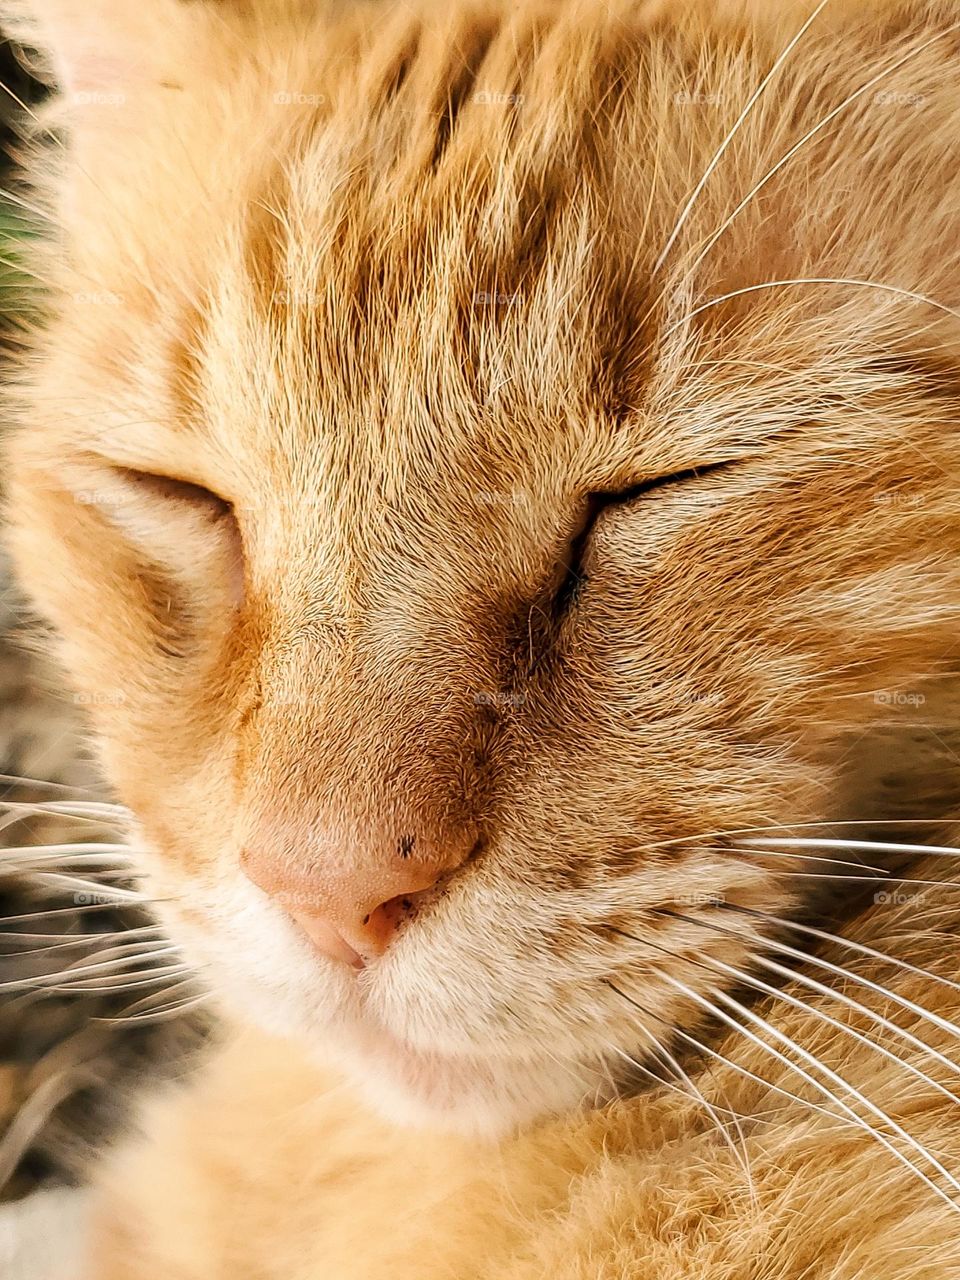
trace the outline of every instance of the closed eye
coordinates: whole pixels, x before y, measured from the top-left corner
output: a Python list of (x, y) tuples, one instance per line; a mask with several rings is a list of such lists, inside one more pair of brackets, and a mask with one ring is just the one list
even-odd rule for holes
[(115, 472), (122, 481), (133, 486), (146, 496), (181, 505), (188, 505), (195, 511), (200, 510), (216, 521), (233, 514), (232, 504), (213, 491), (195, 482), (127, 467), (114, 467)]
[(229, 603), (238, 607), (245, 597), (245, 562), (242, 535), (232, 502), (202, 484), (167, 474), (111, 463), (107, 474), (93, 491), (104, 515), (136, 547), (145, 560), (180, 584), (180, 591), (187, 591), (202, 583), (208, 595), (214, 583), (224, 586)]
[(660, 489), (697, 480), (735, 465), (740, 460), (726, 460), (651, 477), (620, 491), (595, 491), (587, 494), (585, 512), (575, 534), (569, 543), (564, 575), (554, 598), (555, 615), (559, 617), (574, 604), (585, 579), (582, 564), (585, 551), (597, 520), (603, 512), (612, 507), (629, 505), (636, 500)]

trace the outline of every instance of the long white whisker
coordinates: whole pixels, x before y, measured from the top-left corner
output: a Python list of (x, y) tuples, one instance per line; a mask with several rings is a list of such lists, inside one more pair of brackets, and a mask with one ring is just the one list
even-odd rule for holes
[[(802, 951), (774, 938), (763, 938), (764, 945), (790, 957), (826, 970), (848, 981), (852, 981), (866, 987), (885, 998), (906, 1009), (922, 1020), (927, 1021), (956, 1038), (960, 1038), (960, 1026), (923, 1007), (906, 997), (852, 970), (836, 965), (820, 956)], [(668, 914), (739, 937), (735, 931), (723, 929), (720, 925), (706, 926), (705, 922), (672, 911)]]
[(131, 903), (140, 903), (145, 900), (138, 891), (125, 888), (119, 885), (111, 885), (107, 892), (103, 883), (78, 876), (74, 876), (64, 873), (43, 871), (33, 873), (30, 878), (37, 885), (68, 888), (90, 896), (109, 896), (115, 905), (126, 902)]
[[(713, 995), (728, 1007), (733, 1009), (769, 1034), (829, 1079), (834, 1086), (842, 1089), (853, 1097), (882, 1123), (887, 1124), (893, 1132), (930, 1164), (951, 1186), (960, 1192), (960, 1184), (941, 1163), (902, 1127), (852, 1085), (784, 1033), (721, 990), (714, 990)], [(915, 1164), (883, 1133), (870, 1125), (834, 1092), (794, 1062), (789, 1062), (789, 1066), (820, 1092), (829, 1098), (887, 1149), (895, 1158), (921, 1180), (954, 1210), (960, 1211), (952, 1198)], [(716, 1016), (722, 1016), (722, 1011), (683, 982), (665, 974), (663, 978), (678, 990)], [(742, 1024), (730, 1016), (722, 1018), (762, 1048), (768, 1048), (762, 1038), (749, 1032)]]
[(142, 975), (138, 972), (131, 974), (129, 980), (125, 979), (118, 975), (87, 979), (82, 983), (65, 983), (48, 989), (53, 992), (65, 995), (94, 995), (106, 993), (121, 993), (153, 985), (172, 977), (178, 977), (192, 973), (190, 967), (185, 965), (175, 966), (170, 965)]
[(950, 846), (934, 846), (863, 840), (845, 840), (833, 838), (817, 838), (773, 837), (769, 838), (752, 837), (738, 840), (737, 844), (752, 847), (769, 846), (786, 849), (823, 848), (833, 847), (848, 850), (876, 851), (882, 853), (890, 853), (929, 854), (935, 856), (947, 856), (960, 857), (960, 849)]
[[(63, 791), (85, 792), (89, 795), (93, 794), (92, 788), (19, 775), (0, 773), (0, 785), (5, 785), (10, 787), (19, 786), (32, 786), (48, 788), (52, 790)], [(107, 803), (101, 800), (94, 803)], [(4, 802), (0, 800), (0, 806)]]
[[(839, 990), (833, 989), (804, 973), (794, 971), (765, 956), (759, 956), (757, 962), (779, 976), (798, 983), (821, 995), (836, 1000), (901, 1038), (925, 1055), (933, 1058), (955, 1075), (960, 1077), (960, 1066), (938, 1050), (896, 1023)], [(882, 1045), (820, 1010), (815, 1010), (818, 1014), (864, 1043), (873, 1047), (879, 1052), (927, 1083), (955, 1103), (959, 1100), (956, 1095), (914, 1065), (904, 1060)], [(813, 1008), (802, 1001), (796, 1001), (798, 1007), (814, 1012)], [(780, 992), (785, 998), (788, 993)]]
[(752, 1200), (756, 1201), (756, 1189), (753, 1179), (748, 1150), (739, 1118), (735, 1112), (730, 1112), (739, 1135), (741, 1145), (739, 1150), (730, 1136), (717, 1111), (666, 1045), (661, 1044), (648, 1028), (641, 1026), (641, 1030), (646, 1033), (655, 1047), (686, 1085), (694, 1099), (702, 1105), (727, 1144), (744, 1173)]
[(683, 207), (671, 232), (653, 267), (651, 275), (655, 276), (661, 269), (700, 195), (730, 144), (737, 134), (756, 103), (803, 36), (822, 11), (828, 0), (820, 0), (816, 7), (782, 51), (747, 101), (733, 125), (724, 138)]
[[(704, 848), (704, 852), (723, 854), (744, 852), (744, 844), (760, 852), (772, 856), (807, 862), (820, 862), (838, 866), (845, 866), (882, 875), (888, 874), (885, 869), (866, 863), (825, 856), (820, 856), (810, 853), (766, 848), (768, 842), (758, 839), (747, 841), (739, 841), (729, 846), (712, 847)], [(768, 843), (776, 844), (776, 840)]]
[[(604, 981), (614, 992), (646, 1016), (653, 1016), (674, 1034), (699, 1051), (766, 1090), (802, 1107), (823, 1115), (841, 1127), (850, 1127), (860, 1130), (864, 1128), (864, 1122), (858, 1117), (855, 1121), (851, 1121), (822, 1106), (767, 1080), (719, 1052), (682, 1029), (673, 1025), (666, 1019), (651, 1013), (609, 979)], [(769, 1046), (763, 1046), (778, 1062), (792, 1068), (793, 1064)]]
[(45, 941), (46, 945), (19, 949), (15, 953), (17, 959), (33, 955), (44, 955), (61, 950), (95, 946), (116, 939), (143, 937), (162, 937), (163, 933), (159, 926), (147, 925), (103, 933), (85, 932), (72, 934), (54, 933), (32, 933), (0, 929), (0, 937), (8, 939), (10, 943)]
[(84, 957), (60, 972), (0, 982), (0, 991), (34, 990), (51, 986), (61, 986), (72, 983), (77, 979), (84, 980), (91, 975), (101, 974), (105, 976), (125, 977), (130, 974), (132, 966), (144, 961), (153, 962), (165, 956), (182, 954), (180, 948), (161, 939), (156, 941), (142, 940), (126, 948), (131, 953), (106, 960), (91, 962), (89, 957)]
[(71, 800), (56, 800), (29, 802), (2, 799), (0, 803), (0, 808), (12, 812), (18, 812), (28, 816), (50, 814), (77, 818), (92, 817), (107, 821), (118, 819), (127, 822), (132, 820), (133, 814), (124, 806), (101, 801)]
[(4, 201), (24, 210), (33, 216), (45, 221), (51, 221), (49, 213), (30, 203), (12, 191), (0, 188), (0, 201)]
[(665, 329), (660, 340), (664, 340), (679, 328), (700, 314), (731, 299), (774, 288), (805, 285), (828, 285), (865, 288), (887, 293), (931, 307), (960, 321), (959, 312), (925, 295), (883, 282), (841, 277), (797, 277), (762, 282), (733, 290), (708, 300), (694, 308)]
[(939, 888), (943, 889), (960, 888), (960, 883), (947, 880), (930, 880), (889, 874), (885, 871), (876, 872), (870, 871), (863, 875), (837, 874), (822, 872), (790, 871), (777, 871), (779, 877), (793, 877), (807, 879), (820, 879), (847, 882), (881, 883), (885, 885), (896, 884), (905, 884)]
[[(42, 909), (3, 917), (3, 924), (16, 923), (57, 917), (66, 915), (71, 917), (99, 912), (115, 910), (119, 904), (116, 900), (79, 904), (73, 906)], [(170, 900), (139, 895), (132, 900), (133, 905), (145, 907)], [(97, 897), (110, 897), (104, 893), (101, 885)]]
[(689, 276), (693, 273), (736, 218), (765, 185), (786, 165), (795, 154), (850, 105), (910, 60), (918, 56), (938, 41), (960, 29), (960, 21), (941, 31), (909, 51), (890, 65), (884, 68), (844, 100), (796, 142), (781, 158), (752, 188), (709, 239), (693, 262), (686, 270)]
[(121, 1014), (95, 1018), (92, 1020), (109, 1024), (146, 1023), (168, 1020), (176, 1015), (181, 1015), (194, 1008), (211, 1002), (212, 994), (207, 992), (170, 1001), (169, 996), (175, 991), (195, 985), (190, 979), (183, 982), (174, 983), (171, 988), (154, 994), (134, 1003), (130, 1008), (136, 1010), (142, 1005), (157, 1000), (168, 1000), (155, 1008), (147, 1007), (141, 1012), (128, 1012)]
[(834, 820), (824, 819), (800, 822), (767, 823), (750, 826), (731, 828), (669, 838), (646, 843), (644, 849), (658, 849), (681, 844), (690, 844), (700, 840), (730, 838), (746, 834), (770, 832), (786, 829), (797, 830), (824, 827), (890, 826), (909, 827), (928, 825), (945, 826), (944, 820), (935, 818), (916, 818), (904, 819), (891, 819)]
[[(826, 1013), (751, 974), (716, 957), (703, 957), (702, 963), (756, 989), (782, 1000), (824, 1021), (876, 1051), (928, 1084), (953, 1102), (958, 1102), (957, 1096), (913, 1064), (901, 1058), (883, 1045)], [(947, 1068), (951, 1073), (960, 1077), (960, 1066), (904, 1028), (838, 990), (832, 989), (803, 973), (791, 970), (762, 955), (754, 957), (755, 961), (782, 977), (795, 981), (866, 1016), (885, 1029), (902, 1038), (926, 1055), (931, 1056)], [(681, 919), (736, 937), (734, 932), (709, 923), (681, 915)]]
[(891, 964), (914, 974), (940, 983), (960, 992), (960, 983), (881, 951), (824, 930), (754, 909), (727, 904), (727, 909), (758, 916), (782, 927), (797, 931), (833, 944), (837, 944), (853, 951)]

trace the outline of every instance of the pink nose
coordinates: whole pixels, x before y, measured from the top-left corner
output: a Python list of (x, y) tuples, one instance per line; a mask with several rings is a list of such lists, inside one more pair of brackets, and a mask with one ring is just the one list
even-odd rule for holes
[(274, 840), (260, 838), (245, 846), (240, 857), (241, 868), (253, 883), (278, 901), (323, 954), (358, 968), (385, 953), (400, 926), (413, 917), (425, 892), (434, 886), (443, 875), (465, 862), (475, 845), (475, 834), (446, 838), (441, 846), (408, 833), (388, 839), (342, 840), (331, 844), (327, 855), (308, 860), (298, 857), (289, 845), (279, 848)]

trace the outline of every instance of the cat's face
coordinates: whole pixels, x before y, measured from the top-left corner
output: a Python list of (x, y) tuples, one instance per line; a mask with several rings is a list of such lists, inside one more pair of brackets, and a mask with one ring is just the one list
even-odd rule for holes
[[(14, 554), (93, 718), (109, 776), (139, 820), (149, 882), (175, 935), (234, 1002), (339, 1057), (388, 1113), (494, 1130), (595, 1096), (699, 1013), (681, 988), (708, 993), (751, 954), (751, 908), (783, 913), (809, 889), (805, 862), (738, 848), (727, 832), (845, 814), (851, 741), (897, 713), (910, 689), (948, 663), (960, 595), (954, 474), (959, 282), (942, 249), (960, 232), (960, 192), (951, 153), (959, 106), (955, 44), (943, 37), (837, 115), (738, 210), (745, 197), (791, 148), (870, 77), (940, 31), (923, 5), (885, 6), (860, 29), (812, 25), (688, 202), (751, 94), (802, 22), (687, 17), (673, 25), (633, 6), (485, 7), (424, 19), (407, 7), (332, 24), (293, 4), (150, 5), (146, 16), (88, 7), (60, 0), (51, 31), (68, 80), (72, 157), (56, 182), (68, 248), (43, 263), (59, 288), (55, 314), (24, 377), (27, 407), (10, 455)], [(347, 963), (318, 948), (316, 918), (332, 919)]]

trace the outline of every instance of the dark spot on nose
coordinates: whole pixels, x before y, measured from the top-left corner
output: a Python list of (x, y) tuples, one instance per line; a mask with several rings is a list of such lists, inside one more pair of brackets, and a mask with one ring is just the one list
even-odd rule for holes
[(415, 843), (415, 835), (402, 835), (399, 842), (398, 851), (401, 858), (405, 858), (409, 857), (413, 850)]

